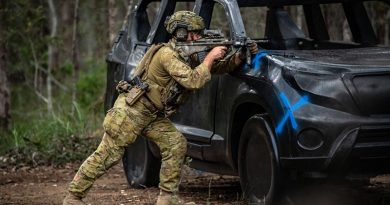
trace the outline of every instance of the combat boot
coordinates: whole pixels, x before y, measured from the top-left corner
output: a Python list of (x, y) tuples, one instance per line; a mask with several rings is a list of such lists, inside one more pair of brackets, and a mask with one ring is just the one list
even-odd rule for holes
[(65, 197), (63, 201), (63, 205), (86, 205), (86, 203), (84, 203), (81, 199), (81, 197), (76, 196), (71, 193), (68, 193), (66, 197)]
[(161, 190), (159, 195), (157, 201), (156, 205), (195, 205), (195, 203), (193, 202), (189, 202), (185, 203), (181, 201), (177, 195), (172, 193)]
[(177, 199), (177, 201), (173, 199), (173, 195), (174, 196), (172, 193), (166, 192), (161, 190), (159, 196), (158, 196), (156, 205), (178, 205), (179, 203)]

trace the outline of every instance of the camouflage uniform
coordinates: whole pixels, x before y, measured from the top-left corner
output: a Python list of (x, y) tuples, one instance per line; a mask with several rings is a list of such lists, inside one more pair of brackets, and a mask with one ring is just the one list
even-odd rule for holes
[[(127, 103), (125, 99), (129, 93), (123, 93), (119, 95), (112, 109), (109, 110), (104, 120), (103, 125), (105, 132), (102, 140), (96, 151), (84, 161), (75, 176), (69, 187), (69, 192), (75, 196), (81, 198), (85, 197), (86, 193), (96, 180), (121, 159), (127, 146), (135, 141), (137, 136), (141, 135), (156, 143), (159, 147), (162, 158), (162, 163), (160, 173), (160, 181), (159, 188), (164, 191), (175, 194), (178, 190), (181, 172), (181, 168), (186, 152), (187, 147), (185, 137), (178, 131), (167, 117), (175, 111), (178, 106), (179, 102), (175, 105), (168, 105), (166, 101), (172, 87), (181, 86), (188, 90), (198, 89), (204, 86), (211, 78), (211, 74), (207, 66), (201, 63), (193, 69), (184, 60), (175, 49), (175, 40), (171, 40), (156, 52), (151, 59), (146, 73), (143, 76), (143, 80), (149, 84), (150, 90), (130, 107)], [(213, 72), (219, 73), (233, 70), (235, 66), (231, 66), (233, 62), (227, 62), (213, 67)], [(151, 106), (165, 113), (165, 115), (159, 115), (152, 111)], [(185, 92), (180, 95), (185, 95)]]

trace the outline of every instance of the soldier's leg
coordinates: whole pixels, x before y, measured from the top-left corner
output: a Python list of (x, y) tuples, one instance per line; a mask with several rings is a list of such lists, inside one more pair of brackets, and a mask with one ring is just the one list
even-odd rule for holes
[(69, 186), (69, 192), (81, 198), (85, 197), (87, 191), (93, 184), (95, 180), (104, 174), (107, 170), (118, 162), (121, 158), (124, 152), (124, 147), (120, 147), (116, 145), (113, 138), (109, 134), (105, 133), (100, 144), (94, 153), (89, 156), (83, 163), (80, 167), (74, 178)]
[(180, 181), (181, 173), (181, 169), (183, 164), (187, 149), (187, 142), (185, 138), (174, 126), (167, 118), (159, 118), (144, 129), (143, 135), (157, 144), (160, 149), (160, 152), (162, 157), (162, 161), (160, 173), (160, 181), (159, 188), (164, 191), (172, 193), (177, 193)]
[(109, 111), (106, 116), (103, 124), (105, 131), (103, 138), (99, 146), (95, 152), (85, 160), (79, 169), (69, 187), (69, 192), (76, 196), (81, 197), (79, 198), (85, 197), (86, 193), (91, 187), (96, 179), (103, 175), (107, 170), (118, 162), (122, 157), (126, 146), (135, 141), (136, 138), (148, 124), (156, 118), (140, 103), (136, 103), (134, 107), (128, 108), (114, 108)]

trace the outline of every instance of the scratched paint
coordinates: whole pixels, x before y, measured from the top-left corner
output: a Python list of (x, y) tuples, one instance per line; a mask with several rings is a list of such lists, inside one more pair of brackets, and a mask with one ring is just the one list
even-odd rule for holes
[(285, 110), (285, 114), (281, 120), (278, 124), (276, 128), (276, 133), (278, 134), (282, 133), (283, 130), (288, 120), (290, 121), (291, 125), (294, 130), (298, 129), (298, 125), (295, 119), (294, 112), (303, 106), (309, 103), (309, 101), (308, 96), (305, 96), (301, 97), (292, 107), (286, 95), (282, 92), (279, 95), (284, 105), (286, 112)]

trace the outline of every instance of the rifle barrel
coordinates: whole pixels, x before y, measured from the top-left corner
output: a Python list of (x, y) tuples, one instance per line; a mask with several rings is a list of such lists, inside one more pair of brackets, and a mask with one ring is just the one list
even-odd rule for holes
[(190, 42), (186, 43), (188, 42), (182, 43), (182, 42), (175, 44), (178, 46), (210, 46), (227, 45), (233, 45), (235, 44), (231, 41), (208, 41), (206, 42)]
[[(236, 41), (226, 40), (220, 41), (216, 40), (212, 40), (206, 41), (208, 40), (204, 40), (200, 41), (184, 42), (177, 42), (176, 46), (216, 46), (221, 45), (232, 46), (230, 45), (237, 46), (244, 46), (242, 42)], [(269, 40), (267, 39), (260, 39), (258, 40), (251, 40), (252, 42), (259, 43), (269, 43)]]

